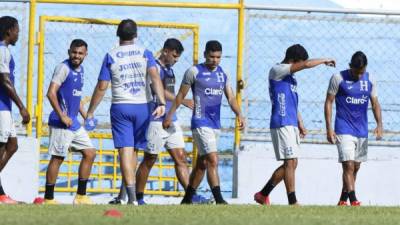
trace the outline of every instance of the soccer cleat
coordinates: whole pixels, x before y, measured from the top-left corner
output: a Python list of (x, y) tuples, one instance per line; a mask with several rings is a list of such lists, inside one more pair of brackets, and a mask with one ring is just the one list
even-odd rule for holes
[(348, 205), (347, 201), (339, 201), (337, 205), (338, 206), (348, 206)]
[(351, 206), (361, 206), (361, 202), (359, 201), (353, 201), (352, 203), (351, 201)]
[(109, 200), (108, 204), (117, 205), (121, 205), (122, 204), (122, 200), (120, 198), (116, 197), (114, 198), (110, 201)]
[(146, 201), (145, 203), (144, 199), (138, 199), (137, 201), (138, 205), (146, 205)]
[(228, 201), (227, 203), (226, 201), (222, 199), (221, 201), (216, 201), (216, 204), (219, 205), (228, 205)]
[(269, 196), (265, 196), (261, 194), (263, 193), (259, 192), (257, 192), (254, 196), (254, 200), (258, 203), (262, 205), (270, 205), (270, 203)]
[(184, 204), (182, 205), (187, 204), (193, 204), (192, 200), (191, 199), (187, 199), (183, 198), (181, 202), (181, 204)]
[(10, 197), (6, 195), (0, 195), (0, 204), (18, 204), (18, 202)]
[(46, 205), (59, 205), (59, 202), (54, 199), (44, 199), (44, 200), (43, 204)]
[(92, 205), (95, 203), (86, 195), (81, 195), (77, 194), (74, 199), (73, 201), (73, 205)]
[(193, 195), (192, 199), (192, 203), (195, 204), (211, 204), (213, 202), (212, 199), (207, 198), (202, 196), (203, 195), (194, 194), (196, 195)]

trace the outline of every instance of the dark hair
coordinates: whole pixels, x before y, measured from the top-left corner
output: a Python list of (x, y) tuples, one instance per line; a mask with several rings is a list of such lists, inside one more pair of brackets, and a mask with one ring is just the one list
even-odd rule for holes
[(131, 40), (137, 36), (137, 25), (133, 20), (129, 19), (124, 19), (126, 20), (122, 20), (118, 26), (117, 32), (117, 36), (122, 40), (126, 41), (127, 40)]
[(222, 51), (222, 47), (221, 43), (215, 40), (211, 40), (206, 43), (205, 52), (207, 52), (205, 53), (212, 52)]
[(6, 36), (8, 31), (14, 28), (18, 25), (18, 22), (16, 18), (9, 16), (2, 16), (4, 17), (0, 17), (0, 38), (1, 42)]
[(88, 45), (87, 44), (84, 40), (80, 39), (75, 39), (71, 42), (70, 47), (70, 49), (77, 47), (81, 47), (83, 46), (87, 49), (88, 49)]
[(297, 62), (306, 60), (309, 58), (308, 54), (306, 50), (303, 46), (299, 44), (296, 44), (291, 46), (286, 50), (285, 59), (282, 61), (286, 62), (290, 61)]
[(167, 39), (164, 43), (163, 49), (175, 50), (178, 54), (181, 54), (184, 50), (184, 49), (181, 43), (178, 39), (172, 38), (168, 38), (170, 39)]
[(368, 63), (366, 55), (361, 51), (358, 51), (354, 53), (351, 59), (351, 60), (350, 64), (349, 64), (351, 68), (356, 69), (360, 69), (366, 66), (367, 66)]

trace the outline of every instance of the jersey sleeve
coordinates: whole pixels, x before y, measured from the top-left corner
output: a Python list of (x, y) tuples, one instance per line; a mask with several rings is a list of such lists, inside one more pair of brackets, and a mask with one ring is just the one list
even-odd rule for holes
[(196, 67), (192, 67), (188, 69), (185, 73), (182, 81), (182, 85), (187, 85), (192, 86), (190, 85), (194, 84), (196, 75), (197, 75), (198, 71)]
[(152, 52), (146, 49), (144, 52), (144, 56), (147, 60), (147, 69), (152, 68), (150, 67), (155, 67), (156, 65), (157, 64), (153, 55)]
[(52, 82), (57, 84), (60, 85), (65, 81), (69, 73), (69, 69), (64, 63), (60, 63), (55, 69), (52, 78)]
[(340, 74), (336, 74), (332, 76), (330, 80), (328, 88), (327, 93), (331, 95), (336, 95), (339, 89), (340, 82), (343, 80), (342, 76)]
[(107, 53), (103, 60), (103, 61), (99, 75), (98, 80), (101, 81), (110, 81), (112, 77), (111, 66), (114, 62), (113, 58)]
[(11, 54), (7, 47), (2, 46), (0, 49), (0, 73), (8, 73), (9, 75), (10, 71), (9, 65), (11, 58)]
[(273, 66), (270, 71), (269, 74), (269, 79), (276, 80), (281, 80), (285, 77), (292, 74), (290, 72), (291, 64), (278, 64), (274, 66)]
[(370, 75), (369, 78), (370, 81), (372, 85), (371, 90), (371, 97), (376, 97), (378, 96), (377, 92), (377, 88), (376, 81), (374, 78), (375, 77)]

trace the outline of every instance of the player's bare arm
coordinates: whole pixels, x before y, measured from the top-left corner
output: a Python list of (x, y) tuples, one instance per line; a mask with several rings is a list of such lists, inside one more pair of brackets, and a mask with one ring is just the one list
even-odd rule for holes
[(47, 96), (52, 107), (59, 117), (64, 124), (68, 127), (69, 127), (72, 125), (72, 121), (62, 110), (59, 104), (59, 102), (57, 96), (57, 91), (58, 91), (60, 87), (61, 86), (53, 82), (51, 82), (46, 96)]
[(84, 108), (84, 104), (81, 100), (80, 105), (79, 111), (83, 119), (86, 119), (87, 115), (87, 113)]
[(327, 94), (327, 95), (324, 107), (324, 111), (326, 126), (327, 137), (327, 141), (332, 144), (335, 144), (336, 142), (336, 135), (333, 129), (332, 128), (332, 121), (332, 106), (335, 99), (335, 95)]
[(157, 96), (160, 101), (160, 105), (152, 112), (152, 115), (158, 118), (164, 115), (165, 113), (165, 105), (166, 103), (164, 93), (164, 89), (157, 70), (155, 67), (152, 67), (148, 69), (148, 73), (150, 76), (152, 83), (152, 85), (153, 89)]
[(162, 124), (164, 129), (168, 128), (171, 125), (172, 121), (172, 117), (175, 112), (177, 109), (182, 103), (184, 99), (191, 87), (188, 85), (186, 85), (182, 84), (178, 93), (173, 103)]
[(93, 118), (93, 116), (94, 112), (98, 105), (101, 101), (102, 100), (109, 85), (109, 81), (99, 80), (94, 90), (87, 113), (86, 118)]
[(22, 123), (25, 124), (29, 123), (30, 119), (30, 116), (27, 110), (23, 104), (21, 100), (17, 94), (15, 88), (10, 79), (10, 77), (8, 73), (0, 73), (0, 87), (5, 90), (12, 100), (17, 106), (19, 108), (20, 114), (22, 117)]
[(297, 113), (298, 123), (298, 127), (301, 139), (302, 138), (304, 138), (307, 134), (308, 132), (304, 125), (301, 114), (300, 113), (300, 112)]
[(300, 71), (304, 69), (312, 68), (319, 65), (324, 64), (328, 66), (335, 67), (336, 65), (336, 63), (334, 59), (327, 58), (323, 58), (321, 59), (311, 59), (294, 63), (291, 64), (290, 73), (294, 73)]
[(234, 94), (232, 89), (228, 84), (224, 89), (225, 95), (232, 110), (236, 115), (238, 120), (239, 125), (239, 129), (242, 130), (245, 126), (246, 125), (245, 120), (238, 105)]
[(382, 118), (381, 107), (377, 97), (376, 96), (370, 98), (372, 109), (377, 126), (374, 130), (374, 135), (376, 136), (376, 140), (381, 140), (383, 136), (383, 131)]

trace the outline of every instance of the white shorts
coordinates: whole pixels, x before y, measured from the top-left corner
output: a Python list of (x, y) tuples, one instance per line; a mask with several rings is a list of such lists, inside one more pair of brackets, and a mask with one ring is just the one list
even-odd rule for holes
[(199, 127), (201, 128), (196, 128), (192, 130), (193, 138), (196, 145), (197, 146), (199, 155), (202, 156), (213, 152), (217, 152), (217, 142), (220, 134), (220, 130), (207, 127)]
[(50, 154), (55, 156), (66, 157), (69, 151), (81, 151), (85, 149), (92, 149), (94, 148), (87, 132), (83, 127), (80, 128), (76, 131), (72, 131), (67, 129), (52, 127), (50, 127), (49, 153)]
[(10, 111), (0, 111), (0, 143), (7, 143), (9, 137), (16, 137), (16, 131), (13, 119)]
[(341, 164), (341, 162), (350, 161), (363, 162), (367, 161), (368, 149), (368, 139), (366, 138), (360, 138), (350, 135), (337, 135), (337, 140), (336, 144), (338, 149), (338, 153), (339, 157), (338, 160)]
[(146, 135), (147, 143), (147, 147), (144, 151), (150, 154), (157, 154), (161, 152), (164, 147), (168, 150), (180, 148), (182, 150), (185, 146), (182, 130), (178, 122), (173, 122), (171, 126), (167, 129), (163, 129), (161, 121), (152, 121), (149, 125)]
[(297, 154), (300, 149), (300, 137), (298, 128), (293, 126), (286, 126), (278, 128), (274, 128), (270, 130), (276, 158), (278, 160), (293, 159), (298, 157)]

